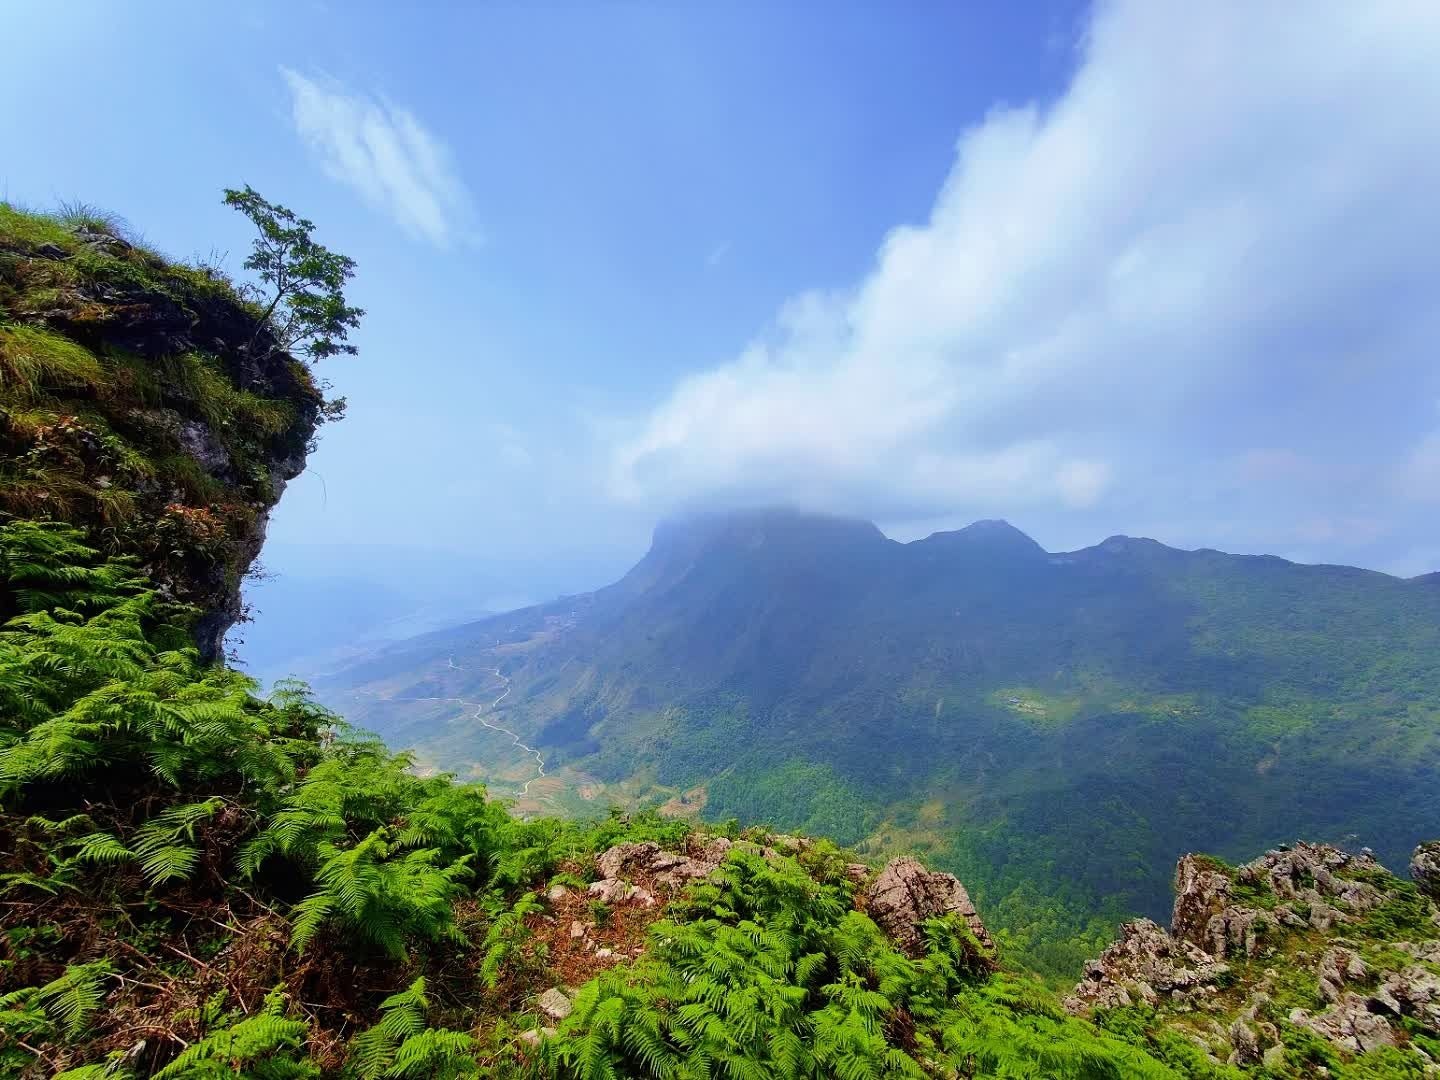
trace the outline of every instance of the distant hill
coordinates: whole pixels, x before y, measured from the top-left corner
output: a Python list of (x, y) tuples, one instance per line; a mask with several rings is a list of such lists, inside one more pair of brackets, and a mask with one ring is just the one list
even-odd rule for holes
[(672, 801), (671, 807), (822, 833), (872, 850), (919, 849), (975, 886), (992, 917), (1031, 943), (1036, 964), (1064, 967), (1081, 951), (1046, 952), (1059, 937), (1097, 937), (1124, 910), (1160, 915), (1169, 903), (1168, 867), (1185, 850), (1213, 850), (1229, 859), (1301, 836), (1370, 846), (1394, 865), (1440, 825), (1440, 589), (1367, 570), (1173, 548), (1121, 535), (1080, 551), (1051, 554), (1006, 522), (986, 521), (904, 545), (867, 522), (767, 510), (687, 517), (660, 525), (649, 553), (620, 581), (605, 589), (405, 642), (323, 685), (351, 716), (438, 768), (520, 782), (534, 762), (473, 714), (508, 686), (493, 719), (544, 756), (552, 799), (587, 791)]

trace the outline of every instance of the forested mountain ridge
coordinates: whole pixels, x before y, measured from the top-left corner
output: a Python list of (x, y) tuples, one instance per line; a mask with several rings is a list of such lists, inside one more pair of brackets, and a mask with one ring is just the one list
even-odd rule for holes
[(1213, 850), (1233, 859), (1301, 835), (1370, 846), (1395, 865), (1440, 822), (1440, 599), (1433, 586), (1348, 567), (1298, 565), (1273, 557), (1175, 550), (1150, 540), (1114, 537), (1086, 550), (1051, 554), (1005, 522), (985, 522), (904, 545), (888, 540), (871, 524), (781, 510), (703, 515), (661, 525), (650, 552), (615, 586), (404, 643), (324, 684), (324, 692), (396, 745), (416, 747), (422, 760), (517, 782), (530, 767), (447, 701), (488, 701), (507, 680), (499, 720), (546, 757), (547, 781), (531, 789), (561, 800), (588, 789), (670, 801), (673, 808), (818, 832), (878, 853), (917, 849), (963, 876), (999, 922), (1032, 939), (1037, 967), (1072, 972), (1127, 910), (1160, 915), (1170, 902), (1166, 868), (1185, 850)]

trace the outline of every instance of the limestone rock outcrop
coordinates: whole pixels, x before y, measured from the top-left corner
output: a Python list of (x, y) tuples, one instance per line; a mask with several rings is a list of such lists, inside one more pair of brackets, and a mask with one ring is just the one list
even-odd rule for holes
[(596, 857), (596, 865), (601, 878), (588, 886), (589, 894), (607, 903), (635, 902), (650, 906), (658, 901), (649, 889), (635, 883), (635, 879), (642, 879), (664, 889), (677, 890), (687, 881), (707, 877), (716, 870), (734, 845), (725, 837), (711, 837), (700, 841), (693, 848), (695, 855), (665, 850), (653, 841), (623, 843), (614, 846)]
[(1346, 992), (1333, 1006), (1321, 1013), (1312, 1015), (1309, 1010), (1293, 1009), (1288, 1017), (1292, 1024), (1307, 1028), (1342, 1049), (1352, 1053), (1361, 1053), (1387, 1046), (1395, 1045), (1395, 1032), (1385, 1017), (1370, 1010), (1366, 998), (1355, 992)]
[[(226, 632), (242, 615), (240, 584), (264, 543), (268, 517), (288, 482), (301, 472), (318, 425), (339, 412), (343, 403), (328, 404), (305, 364), (282, 351), (270, 327), (258, 323), (256, 311), (222, 277), (170, 262), (98, 227), (71, 228), (62, 242), (39, 242), (22, 231), (0, 236), (0, 287), (6, 319), (60, 338), (104, 377), (68, 378), (47, 389), (53, 422), (4, 425), (0, 433), (0, 458), (14, 474), (0, 495), (0, 516), (43, 517), (73, 525), (104, 553), (129, 556), (154, 580), (163, 597), (198, 609), (191, 631), (206, 660), (221, 656)], [(9, 493), (27, 490), (38, 483), (49, 501), (42, 514), (27, 510)]]
[(1322, 957), (1317, 970), (1318, 989), (1320, 996), (1328, 1002), (1337, 1002), (1342, 998), (1345, 984), (1363, 981), (1368, 975), (1368, 970), (1362, 959), (1354, 952), (1347, 948), (1336, 946), (1327, 950)]
[(898, 858), (888, 863), (862, 894), (863, 908), (870, 916), (903, 951), (912, 956), (924, 955), (925, 945), (922, 923), (927, 919), (950, 915), (960, 915), (987, 954), (993, 952), (994, 945), (962, 883), (951, 874), (929, 871), (914, 858)]
[[(1177, 863), (1176, 898), (1170, 933), (1202, 948), (1216, 957), (1239, 955), (1254, 957), (1260, 949), (1266, 936), (1283, 927), (1308, 927), (1322, 931), (1351, 920), (1384, 902), (1384, 896), (1376, 886), (1348, 875), (1385, 869), (1367, 853), (1355, 854), (1327, 845), (1301, 843), (1276, 849), (1236, 869), (1234, 880), (1204, 856), (1186, 855)], [(1270, 892), (1282, 902), (1267, 910), (1234, 900), (1236, 884)]]
[(1409, 866), (1410, 875), (1419, 889), (1433, 900), (1440, 902), (1440, 841), (1434, 841), (1418, 845), (1412, 856)]
[[(1348, 1055), (1406, 1043), (1405, 1029), (1417, 1025), (1440, 1035), (1440, 935), (1421, 931), (1422, 941), (1377, 941), (1366, 915), (1389, 903), (1413, 911), (1387, 871), (1366, 850), (1356, 854), (1323, 844), (1299, 843), (1275, 849), (1232, 871), (1213, 859), (1188, 854), (1177, 863), (1175, 904), (1169, 932), (1145, 918), (1123, 925), (1120, 938), (1091, 963), (1065, 1004), (1073, 1014), (1144, 1003), (1163, 1015), (1201, 1010), (1208, 1015), (1191, 1022), (1191, 1035), (1217, 1060), (1241, 1067), (1263, 1066), (1283, 1061), (1285, 1022), (1312, 1032)], [(1274, 996), (1282, 965), (1314, 972), (1314, 1005), (1281, 1013)], [(1412, 876), (1424, 889), (1440, 871), (1440, 845), (1421, 845), (1412, 864)], [(1236, 1007), (1235, 972), (1253, 971), (1256, 956), (1275, 957), (1263, 978), (1252, 978)], [(1414, 960), (1395, 971), (1394, 955), (1398, 952)]]
[(1372, 1000), (1396, 1015), (1412, 1018), (1431, 1030), (1440, 1032), (1440, 977), (1432, 971), (1414, 964), (1400, 971), (1387, 974), (1372, 996)]
[(1141, 1001), (1152, 1005), (1162, 998), (1181, 1000), (1213, 993), (1229, 967), (1189, 940), (1173, 936), (1149, 919), (1140, 919), (1122, 924), (1120, 939), (1108, 947), (1100, 958), (1087, 964), (1083, 978), (1066, 1002), (1067, 1009), (1078, 1014), (1098, 1007), (1105, 1008), (1129, 1005)]

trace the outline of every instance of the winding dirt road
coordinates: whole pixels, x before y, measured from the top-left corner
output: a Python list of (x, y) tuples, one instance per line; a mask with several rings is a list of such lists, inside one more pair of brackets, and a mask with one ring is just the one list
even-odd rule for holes
[(529, 780), (520, 788), (518, 795), (523, 798), (527, 796), (530, 785), (545, 776), (545, 764), (542, 755), (536, 750), (525, 744), (516, 733), (505, 727), (491, 722), (484, 714), (486, 711), (493, 712), (511, 691), (510, 681), (497, 666), (493, 673), (504, 682), (504, 691), (487, 706), (483, 705), (475, 705), (473, 717), (486, 727), (509, 736), (516, 747), (533, 756), (536, 761), (537, 775)]

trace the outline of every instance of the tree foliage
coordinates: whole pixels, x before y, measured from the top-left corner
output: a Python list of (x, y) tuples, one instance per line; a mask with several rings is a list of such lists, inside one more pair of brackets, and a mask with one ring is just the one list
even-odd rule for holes
[[(247, 184), (243, 189), (225, 189), (224, 202), (242, 213), (255, 225), (259, 233), (243, 267), (257, 273), (263, 284), (261, 326), (273, 335), (273, 351), (302, 351), (314, 360), (358, 351), (347, 341), (350, 330), (357, 327), (364, 310), (347, 303), (343, 290), (354, 274), (355, 262), (313, 241), (314, 224), (282, 206), (268, 201)], [(260, 330), (250, 344), (254, 348), (260, 341)]]

